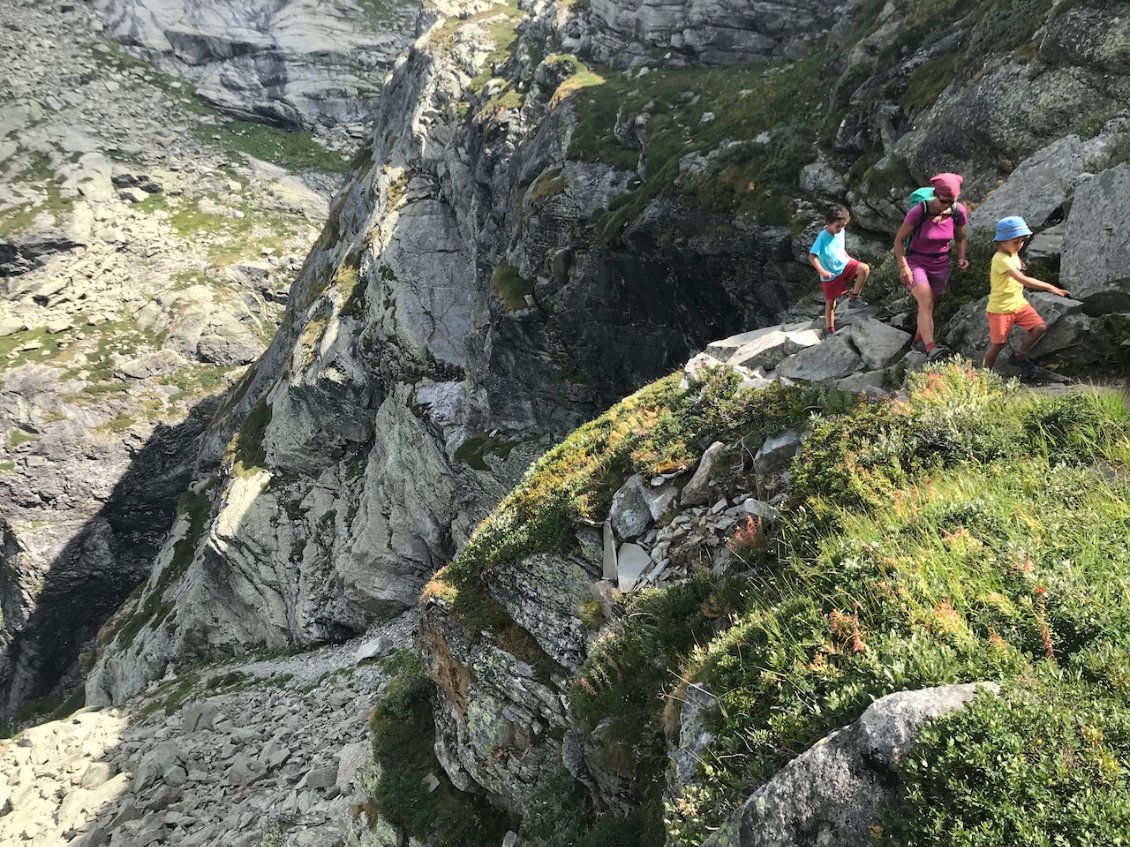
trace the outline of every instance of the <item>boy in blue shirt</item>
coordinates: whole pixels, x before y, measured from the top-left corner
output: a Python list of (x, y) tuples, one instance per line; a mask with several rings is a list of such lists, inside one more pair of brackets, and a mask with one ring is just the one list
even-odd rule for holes
[(836, 298), (848, 292), (848, 280), (854, 280), (847, 307), (851, 311), (867, 306), (866, 302), (858, 296), (870, 273), (870, 266), (850, 257), (846, 249), (845, 229), (850, 220), (850, 213), (841, 206), (830, 206), (827, 211), (825, 219), (826, 223), (810, 249), (809, 261), (820, 276), (825, 304), (825, 323), (828, 336), (836, 334), (835, 323)]

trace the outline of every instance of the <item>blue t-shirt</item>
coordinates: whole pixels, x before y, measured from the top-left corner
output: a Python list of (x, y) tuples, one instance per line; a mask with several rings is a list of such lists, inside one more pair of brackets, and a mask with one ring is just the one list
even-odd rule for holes
[(822, 228), (809, 252), (815, 254), (823, 267), (834, 276), (838, 276), (847, 266), (849, 259), (846, 247), (845, 231), (841, 230), (838, 234), (833, 235), (827, 229)]

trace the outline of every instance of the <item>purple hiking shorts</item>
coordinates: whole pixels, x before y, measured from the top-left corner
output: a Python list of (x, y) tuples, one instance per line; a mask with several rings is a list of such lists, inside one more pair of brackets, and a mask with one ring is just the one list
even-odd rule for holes
[(950, 256), (946, 254), (937, 258), (913, 255), (906, 257), (912, 273), (912, 279), (909, 288), (919, 285), (929, 285), (935, 300), (943, 295), (946, 290), (951, 271)]

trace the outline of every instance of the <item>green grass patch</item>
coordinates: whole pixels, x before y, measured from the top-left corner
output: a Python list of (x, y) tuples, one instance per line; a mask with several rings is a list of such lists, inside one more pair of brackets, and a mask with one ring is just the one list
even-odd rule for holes
[[(719, 696), (715, 740), (704, 759), (705, 788), (678, 799), (668, 807), (668, 827), (675, 844), (693, 844), (772, 773), (834, 728), (850, 723), (876, 698), (891, 692), (956, 682), (999, 679), (1026, 691), (1047, 665), (1073, 679), (1084, 665), (1096, 681), (1087, 697), (1101, 700), (1110, 678), (1125, 680), (1125, 646), (1130, 635), (1130, 532), (1130, 493), (1125, 474), (1130, 458), (1130, 408), (1121, 395), (1084, 394), (1054, 399), (1009, 389), (998, 379), (955, 365), (915, 374), (908, 402), (862, 407), (820, 420), (794, 465), (794, 490), (772, 564), (759, 570), (731, 627), (695, 653), (685, 672)], [(1014, 804), (977, 803), (998, 824), (1035, 811), (1019, 793)], [(1039, 755), (1039, 750), (1004, 746), (1000, 754), (1016, 764)], [(957, 761), (969, 762), (966, 745), (955, 759), (936, 763), (955, 786)], [(996, 747), (994, 723), (983, 723), (978, 745)], [(990, 840), (959, 843), (1055, 843), (1050, 840)], [(1020, 793), (1015, 767), (999, 776)], [(920, 799), (916, 814), (930, 816), (932, 798)], [(1067, 800), (1052, 815), (1070, 817)], [(1130, 744), (1115, 751), (1127, 762)]]
[(162, 685), (156, 691), (140, 710), (140, 718), (146, 718), (161, 710), (167, 717), (177, 711), (193, 694), (200, 681), (200, 673), (196, 671), (190, 671), (176, 679)]
[(1129, 652), (1124, 645), (1100, 648), (1097, 663), (1092, 655), (1063, 669), (1046, 664), (1038, 669), (1032, 684), (1007, 686), (1001, 697), (980, 696), (970, 707), (927, 725), (916, 743), (915, 752), (901, 764), (906, 793), (897, 805), (887, 812), (878, 844), (889, 847), (962, 847), (1123, 844), (1130, 829), (1130, 762)]
[(42, 191), (42, 195), (36, 202), (11, 208), (0, 213), (0, 239), (7, 239), (15, 237), (29, 229), (37, 217), (44, 212), (49, 213), (58, 223), (68, 215), (73, 205), (72, 201), (63, 197), (48, 159), (44, 156), (37, 155), (28, 159), (25, 168), (9, 176), (8, 181), (16, 185), (33, 186)]
[[(435, 730), (431, 707), (435, 691), (433, 684), (424, 673), (417, 657), (410, 650), (400, 650), (382, 662), (390, 677), (381, 690), (369, 718), (374, 761), (380, 768), (380, 777), (368, 787), (373, 811), (405, 835), (441, 847), (493, 847), (500, 843), (511, 823), (506, 815), (491, 808), (483, 799), (459, 792), (450, 783), (434, 754)], [(432, 775), (440, 784), (433, 790), (429, 790), (426, 780)]]
[[(582, 161), (602, 161), (619, 168), (634, 169), (640, 153), (624, 146), (614, 133), (618, 115), (627, 120), (647, 114), (643, 156), (647, 173), (640, 187), (600, 221), (601, 232), (610, 236), (641, 211), (646, 202), (657, 196), (682, 193), (689, 201), (711, 210), (752, 214), (768, 223), (787, 223), (790, 199), (798, 191), (797, 178), (800, 168), (813, 158), (812, 145), (827, 101), (818, 74), (827, 57), (820, 54), (787, 65), (655, 71), (639, 79), (626, 79), (618, 73), (586, 66), (563, 83), (553, 100), (573, 102), (578, 120), (568, 155)], [(683, 180), (681, 189), (676, 185), (680, 159), (692, 153), (709, 154), (729, 142), (738, 142), (717, 157), (703, 174)]]
[(695, 645), (708, 642), (720, 619), (726, 619), (739, 605), (744, 581), (732, 579), (718, 579), (702, 572), (686, 583), (667, 589), (652, 589), (622, 598), (621, 616), (611, 636), (602, 638), (592, 649), (582, 670), (573, 681), (570, 690), (570, 712), (589, 733), (601, 724), (599, 752), (603, 765), (628, 775), (640, 810), (637, 823), (646, 843), (664, 843), (663, 808), (664, 772), (668, 764), (665, 728), (665, 710), (678, 703), (679, 669)]
[(97, 428), (99, 432), (106, 433), (120, 433), (126, 431), (136, 423), (136, 419), (131, 415), (124, 412), (120, 412), (111, 419), (102, 424)]
[(216, 266), (223, 266), (250, 258), (257, 258), (264, 248), (283, 253), (290, 238), (305, 226), (303, 220), (290, 215), (266, 215), (246, 199), (240, 199), (233, 204), (218, 198), (203, 198), (214, 199), (219, 209), (229, 209), (239, 215), (202, 210), (198, 201), (179, 199), (168, 204), (170, 225), (182, 239), (199, 241), (206, 244), (209, 258)]
[(272, 408), (265, 397), (261, 397), (251, 409), (229, 444), (227, 451), (232, 465), (232, 472), (238, 476), (247, 476), (266, 468), (266, 454), (263, 442), (266, 430), (272, 419)]
[(288, 130), (264, 124), (240, 120), (232, 120), (217, 126), (205, 125), (194, 128), (194, 133), (203, 141), (209, 144), (217, 144), (231, 151), (248, 155), (280, 166), (292, 172), (312, 170), (336, 174), (346, 174), (349, 163), (338, 154), (321, 146), (307, 130)]
[(547, 198), (561, 194), (567, 187), (562, 168), (552, 168), (540, 175), (531, 186), (527, 195), (529, 200), (534, 203)]
[(579, 786), (563, 767), (559, 767), (546, 775), (530, 793), (521, 807), (522, 818), (518, 842), (525, 847), (661, 847), (662, 842), (643, 830), (637, 815), (621, 816), (610, 812), (596, 813)]
[(775, 434), (804, 417), (817, 392), (813, 389), (775, 386), (760, 393), (741, 391), (737, 375), (717, 368), (705, 380), (686, 389), (680, 388), (681, 373), (659, 380), (622, 401), (595, 420), (583, 425), (539, 460), (475, 532), (448, 569), (448, 580), (458, 585), (503, 561), (516, 561), (535, 552), (565, 552), (573, 542), (576, 526), (603, 520), (616, 490), (634, 473), (654, 474), (693, 468), (712, 440), (733, 441), (750, 434)]
[(176, 404), (201, 396), (215, 393), (227, 385), (226, 375), (233, 369), (212, 365), (200, 365), (194, 363), (158, 379), (158, 383), (176, 387), (177, 391), (169, 396), (168, 403)]
[(17, 367), (30, 362), (50, 361), (61, 352), (60, 342), (67, 339), (71, 333), (66, 332), (53, 335), (44, 328), (25, 330), (0, 338), (0, 371)]
[(13, 428), (9, 434), (9, 444), (13, 447), (17, 447), (23, 444), (30, 443), (37, 441), (41, 437), (37, 434), (28, 432), (19, 428)]
[(494, 437), (489, 433), (475, 433), (460, 445), (454, 453), (454, 459), (478, 470), (489, 470), (485, 460), (487, 455), (496, 455), (505, 460), (513, 449), (525, 439), (507, 440)]
[(500, 263), (495, 269), (492, 275), (492, 290), (497, 298), (501, 301), (507, 311), (516, 311), (529, 308), (525, 296), (532, 294), (534, 289), (533, 281), (522, 277), (517, 267)]

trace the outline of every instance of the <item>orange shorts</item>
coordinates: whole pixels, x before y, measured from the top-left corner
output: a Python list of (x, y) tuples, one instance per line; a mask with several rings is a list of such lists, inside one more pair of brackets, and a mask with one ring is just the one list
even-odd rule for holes
[(989, 326), (989, 336), (991, 344), (1004, 344), (1011, 329), (1015, 325), (1026, 331), (1032, 329), (1045, 323), (1033, 307), (1029, 304), (1014, 312), (1008, 313), (986, 313)]

